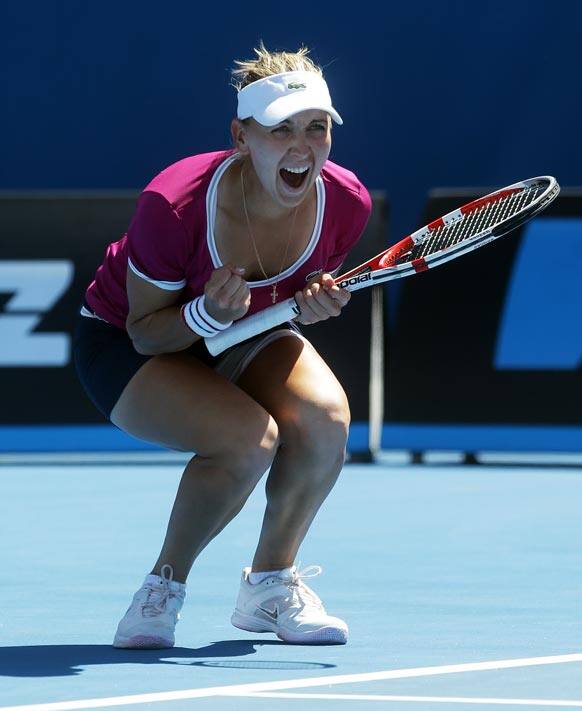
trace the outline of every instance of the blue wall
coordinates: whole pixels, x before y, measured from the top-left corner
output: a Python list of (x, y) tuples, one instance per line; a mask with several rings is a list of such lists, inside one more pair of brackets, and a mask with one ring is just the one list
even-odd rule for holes
[(2, 90), (0, 188), (76, 188), (141, 187), (160, 169), (184, 155), (224, 147), (229, 141), (229, 121), (235, 108), (235, 94), (228, 84), (232, 59), (250, 57), (252, 48), (261, 37), (270, 48), (294, 49), (302, 42), (313, 48), (313, 57), (324, 65), (335, 102), (346, 122), (336, 130), (332, 158), (356, 171), (370, 187), (386, 190), (391, 200), (393, 239), (416, 224), (430, 186), (499, 185), (541, 173), (554, 173), (563, 185), (582, 185), (582, 120), (580, 37), (582, 2), (560, 0), (410, 1), (405, 4), (364, 2), (346, 7), (336, 3), (268, 3), (257, 10), (255, 3), (135, 2), (62, 2), (38, 0), (0, 8), (0, 39)]

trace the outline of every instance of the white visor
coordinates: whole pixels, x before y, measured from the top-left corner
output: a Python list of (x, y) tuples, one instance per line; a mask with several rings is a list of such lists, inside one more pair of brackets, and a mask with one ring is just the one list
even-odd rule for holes
[(240, 120), (252, 117), (259, 123), (265, 126), (271, 126), (281, 122), (300, 111), (317, 109), (327, 112), (336, 123), (341, 125), (343, 121), (332, 105), (330, 94), (325, 80), (318, 73), (306, 71), (296, 71), (272, 75), (251, 83), (238, 92), (238, 108), (237, 115)]

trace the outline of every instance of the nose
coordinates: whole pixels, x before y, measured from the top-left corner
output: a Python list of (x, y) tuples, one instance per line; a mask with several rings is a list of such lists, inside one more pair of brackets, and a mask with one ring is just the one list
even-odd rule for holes
[(293, 139), (292, 143), (291, 150), (294, 155), (298, 157), (308, 157), (309, 152), (309, 148), (307, 138), (304, 131), (298, 130), (293, 132)]

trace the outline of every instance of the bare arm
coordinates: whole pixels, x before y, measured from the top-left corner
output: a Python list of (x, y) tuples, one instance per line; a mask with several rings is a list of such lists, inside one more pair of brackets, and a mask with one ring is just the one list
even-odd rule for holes
[[(185, 324), (181, 314), (182, 299), (180, 299), (182, 291), (170, 291), (159, 288), (135, 275), (128, 266), (127, 277), (127, 291), (129, 306), (126, 327), (129, 335), (137, 352), (147, 356), (184, 350), (201, 338)], [(207, 312), (217, 320), (225, 323), (242, 317), (250, 306), (250, 292), (247, 284), (242, 278), (242, 271), (229, 266), (224, 266), (214, 271), (205, 286), (205, 301)]]
[(180, 311), (182, 290), (170, 291), (159, 288), (139, 277), (128, 267), (127, 272), (127, 290), (129, 310), (126, 322), (127, 331), (137, 352), (144, 355), (154, 355), (167, 352), (175, 352), (185, 349), (201, 338), (187, 327), (182, 318)]

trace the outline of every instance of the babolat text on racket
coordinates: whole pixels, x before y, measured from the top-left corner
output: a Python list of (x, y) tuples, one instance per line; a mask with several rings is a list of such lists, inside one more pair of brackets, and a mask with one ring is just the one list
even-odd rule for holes
[[(476, 249), (504, 235), (522, 225), (546, 208), (559, 195), (560, 187), (553, 176), (541, 176), (510, 185), (471, 202), (437, 219), (406, 237), (396, 244), (364, 263), (338, 277), (335, 281), (336, 285), (349, 291), (353, 291), (428, 270)], [(292, 319), (301, 312), (293, 297), (253, 315), (240, 320), (224, 331), (205, 341), (209, 352), (216, 356), (230, 347)]]

